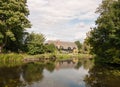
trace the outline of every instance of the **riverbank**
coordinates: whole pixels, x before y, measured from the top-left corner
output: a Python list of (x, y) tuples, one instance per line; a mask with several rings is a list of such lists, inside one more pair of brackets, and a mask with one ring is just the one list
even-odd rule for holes
[(0, 54), (0, 61), (10, 61), (8, 62), (12, 61), (19, 62), (32, 60), (36, 60), (37, 62), (38, 58), (40, 60), (48, 59), (52, 59), (55, 60), (53, 59), (60, 60), (66, 60), (72, 58), (79, 58), (77, 59), (86, 58), (92, 58), (92, 55), (88, 54), (62, 54), (58, 53), (48, 54), (49, 53), (45, 54), (33, 55), (22, 54), (11, 53), (7, 54)]

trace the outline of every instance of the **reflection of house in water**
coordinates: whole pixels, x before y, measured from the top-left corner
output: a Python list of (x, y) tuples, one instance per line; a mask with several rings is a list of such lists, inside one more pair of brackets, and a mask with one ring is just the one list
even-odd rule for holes
[(73, 42), (67, 42), (58, 40), (54, 41), (51, 40), (47, 41), (47, 44), (54, 44), (58, 49), (59, 50), (63, 51), (61, 52), (65, 52), (70, 53), (68, 52), (78, 53), (78, 49), (76, 44)]
[(64, 61), (60, 61), (56, 63), (56, 69), (59, 70), (60, 69), (64, 69), (75, 68), (75, 67), (77, 64), (77, 62), (69, 61), (70, 60), (66, 60)]

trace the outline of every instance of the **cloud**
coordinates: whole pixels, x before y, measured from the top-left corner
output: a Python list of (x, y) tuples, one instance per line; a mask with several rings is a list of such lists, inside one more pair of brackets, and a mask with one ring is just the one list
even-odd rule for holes
[(33, 0), (28, 0), (28, 6), (30, 10), (30, 14), (29, 18), (33, 26), (31, 27), (33, 28), (28, 31), (40, 32), (45, 34), (47, 39), (57, 39), (64, 40), (73, 41), (77, 39), (81, 39), (83, 41), (86, 35), (84, 34), (90, 30), (91, 25), (94, 25), (94, 22), (98, 15), (94, 13), (96, 9), (101, 1), (102, 0)]

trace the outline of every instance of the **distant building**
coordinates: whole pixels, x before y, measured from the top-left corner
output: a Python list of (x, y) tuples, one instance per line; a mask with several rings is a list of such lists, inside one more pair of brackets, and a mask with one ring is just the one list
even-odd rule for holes
[(58, 50), (63, 51), (61, 52), (72, 53), (78, 53), (78, 49), (76, 44), (73, 42), (67, 42), (58, 40), (54, 41), (50, 40), (46, 42), (48, 43), (46, 44), (54, 44)]

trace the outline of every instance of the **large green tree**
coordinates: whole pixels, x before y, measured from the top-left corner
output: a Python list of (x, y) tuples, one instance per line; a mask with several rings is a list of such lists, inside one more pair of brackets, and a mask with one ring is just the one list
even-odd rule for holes
[(98, 56), (100, 57), (96, 59), (98, 60), (105, 63), (109, 63), (120, 64), (120, 0), (103, 0), (102, 3), (97, 10), (98, 13), (100, 14), (97, 20), (96, 19), (96, 24), (97, 26), (91, 30), (88, 34), (87, 40), (91, 47), (91, 52), (97, 55)]
[(27, 38), (25, 40), (25, 44), (27, 48), (27, 52), (32, 55), (39, 54), (41, 54), (45, 52), (45, 49), (44, 44), (45, 38), (43, 34), (36, 34), (32, 32), (33, 33), (28, 34)]
[(29, 11), (27, 7), (27, 0), (0, 0), (0, 53), (3, 48), (4, 48), (8, 50), (14, 51), (18, 51), (19, 48), (20, 50), (23, 40), (25, 28), (27, 28), (31, 26), (29, 20), (27, 18), (28, 14), (29, 16)]

